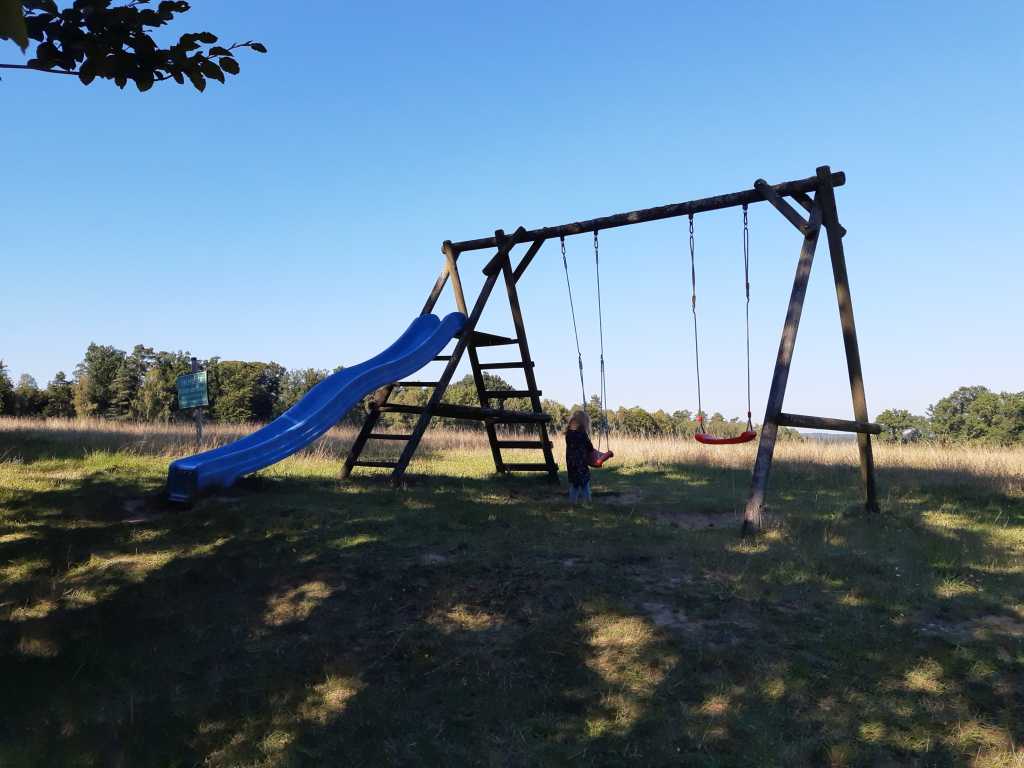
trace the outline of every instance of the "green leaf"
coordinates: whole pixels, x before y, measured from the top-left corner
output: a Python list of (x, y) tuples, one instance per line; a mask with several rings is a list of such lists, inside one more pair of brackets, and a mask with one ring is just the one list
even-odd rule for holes
[(202, 72), (207, 78), (213, 79), (223, 83), (225, 79), (223, 73), (217, 64), (209, 60), (202, 60), (199, 65)]
[(87, 86), (95, 79), (97, 72), (96, 66), (93, 60), (87, 59), (81, 66), (79, 70), (78, 77), (83, 84)]
[(20, 0), (0, 0), (0, 39), (11, 39), (18, 45), (23, 52), (27, 49), (29, 42)]
[(145, 92), (152, 88), (154, 84), (154, 78), (149, 74), (139, 74), (134, 79), (139, 92)]
[(255, 51), (263, 54), (267, 53), (267, 48), (261, 43), (255, 42), (250, 44), (251, 49)]
[(197, 70), (193, 69), (187, 72), (188, 77), (196, 89), (200, 92), (205, 91), (206, 85), (205, 77)]
[(200, 42), (204, 44), (211, 45), (217, 42), (218, 39), (216, 35), (208, 32), (201, 32), (196, 35), (196, 39)]
[(239, 74), (240, 68), (239, 64), (235, 59), (228, 57), (224, 57), (219, 60), (220, 67), (226, 72), (233, 75)]

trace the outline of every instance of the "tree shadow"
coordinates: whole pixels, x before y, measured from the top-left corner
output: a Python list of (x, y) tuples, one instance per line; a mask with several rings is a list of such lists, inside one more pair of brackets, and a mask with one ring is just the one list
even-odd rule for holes
[(595, 765), (967, 764), (968, 756), (1022, 737), (1019, 608), (1021, 578), (1006, 531), (1020, 531), (1024, 500), (988, 491), (933, 485), (926, 472), (914, 476), (909, 493), (891, 493), (884, 516), (857, 514), (855, 476), (778, 466), (773, 479), (775, 507), (791, 512), (782, 528), (754, 542), (741, 542), (732, 528), (676, 529), (664, 514), (730, 514), (743, 502), (747, 472), (683, 465), (651, 470), (608, 468), (595, 475), (596, 503), (570, 510), (563, 491), (532, 478), (418, 477), (403, 491), (374, 476), (343, 483), (286, 476), (203, 501), (193, 511), (126, 525), (122, 502), (153, 490), (144, 481), (108, 474), (66, 482), (54, 490), (11, 493), (0, 530), (0, 554), (7, 564), (37, 563), (4, 572), (0, 640), (6, 695), (0, 696), (0, 761), (6, 764), (213, 765), (539, 765), (572, 762)]

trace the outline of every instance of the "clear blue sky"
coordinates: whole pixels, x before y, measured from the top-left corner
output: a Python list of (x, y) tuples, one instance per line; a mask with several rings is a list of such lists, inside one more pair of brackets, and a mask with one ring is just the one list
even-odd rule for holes
[[(753, 3), (604, 3), (428, 4), (197, 0), (173, 31), (212, 30), (228, 42), (251, 38), (267, 43), (269, 55), (242, 55), (242, 75), (203, 94), (167, 83), (146, 94), (44, 74), (7, 72), (0, 83), (5, 157), (0, 203), (4, 224), (0, 358), (44, 384), (58, 368), (71, 372), (88, 342), (190, 350), (201, 357), (274, 360), (292, 368), (357, 363), (389, 343), (418, 311), (441, 265), (440, 242), (540, 226), (748, 188), (758, 176), (774, 181), (810, 176), (821, 163), (846, 171), (849, 184), (838, 191), (870, 410), (904, 406), (918, 412), (959, 385), (982, 384), (997, 390), (1024, 390), (1021, 335), (1024, 156), (1021, 147), (1024, 7), (1019, 2), (826, 4), (826, 9)], [(695, 407), (684, 220), (611, 230), (601, 238), (610, 405)], [(738, 416), (744, 409), (740, 212), (734, 209), (697, 218), (706, 407)], [(852, 413), (827, 250), (820, 249), (798, 342), (786, 407), (797, 412), (842, 416)], [(762, 412), (800, 242), (792, 228), (763, 203), (751, 209), (755, 417)], [(574, 400), (576, 364), (557, 243), (550, 243), (520, 285), (544, 395)], [(590, 237), (569, 240), (590, 390), (596, 388), (597, 335)], [(478, 277), (485, 254), (465, 255), (464, 272)], [(505, 315), (496, 309), (482, 327), (502, 332)], [(5, 43), (3, 61), (21, 61), (17, 49)]]

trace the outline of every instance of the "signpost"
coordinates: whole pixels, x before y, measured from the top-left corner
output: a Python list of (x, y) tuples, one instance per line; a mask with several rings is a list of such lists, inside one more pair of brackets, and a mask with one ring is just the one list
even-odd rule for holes
[(201, 449), (203, 433), (203, 408), (209, 406), (207, 379), (207, 372), (199, 370), (197, 358), (191, 357), (191, 373), (180, 375), (176, 381), (179, 410), (187, 410), (191, 409), (196, 426), (197, 438), (197, 448)]

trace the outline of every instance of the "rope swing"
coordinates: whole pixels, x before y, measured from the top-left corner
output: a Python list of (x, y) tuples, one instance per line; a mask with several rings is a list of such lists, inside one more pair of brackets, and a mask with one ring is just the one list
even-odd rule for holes
[(757, 435), (753, 427), (751, 409), (750, 338), (749, 308), (750, 302), (749, 261), (749, 228), (747, 204), (742, 205), (743, 216), (743, 240), (744, 282), (746, 301), (746, 363), (747, 385), (747, 429), (737, 437), (719, 437), (711, 435), (706, 431), (702, 406), (698, 326), (696, 307), (697, 298), (696, 286), (694, 219), (693, 214), (689, 214), (689, 247), (691, 263), (691, 309), (693, 318), (697, 392), (698, 401), (697, 428), (694, 436), (697, 441), (709, 445), (724, 445), (751, 442)]
[[(597, 441), (597, 453), (601, 453), (602, 437), (605, 450), (601, 459), (591, 465), (598, 466), (613, 455), (610, 449), (609, 424), (606, 414), (607, 400), (606, 369), (603, 336), (603, 313), (600, 268), (598, 233), (595, 229), (593, 238), (596, 280), (599, 333), (600, 375), (599, 404), (600, 408)], [(583, 363), (566, 252), (565, 237), (560, 236), (560, 247), (570, 307), (574, 337), (577, 353), (582, 407), (586, 411), (588, 401), (584, 379), (584, 367)]]

